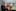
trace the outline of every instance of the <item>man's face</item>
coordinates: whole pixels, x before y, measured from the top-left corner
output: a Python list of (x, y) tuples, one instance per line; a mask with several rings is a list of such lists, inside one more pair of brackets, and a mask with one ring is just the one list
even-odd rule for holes
[(5, 4), (6, 7), (8, 5), (11, 6), (14, 4)]
[[(12, 6), (12, 4), (5, 4), (6, 7), (5, 8), (9, 10), (10, 10), (10, 6)], [(7, 8), (7, 6), (8, 6), (8, 7)]]

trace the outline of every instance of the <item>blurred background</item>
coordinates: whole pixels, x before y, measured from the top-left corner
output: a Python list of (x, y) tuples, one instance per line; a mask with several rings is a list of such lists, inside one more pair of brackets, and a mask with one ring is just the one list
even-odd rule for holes
[(13, 4), (12, 10), (16, 10), (16, 0), (0, 0), (0, 11), (1, 11), (1, 5), (5, 3), (4, 2), (8, 3), (6, 2), (10, 3), (9, 2)]

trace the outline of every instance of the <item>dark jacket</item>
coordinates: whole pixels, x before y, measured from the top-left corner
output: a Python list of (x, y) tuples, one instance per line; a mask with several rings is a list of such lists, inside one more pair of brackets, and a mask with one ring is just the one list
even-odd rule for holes
[(6, 10), (4, 8), (3, 10), (3, 5), (1, 5), (1, 10), (4, 11)]
[[(9, 10), (5, 8), (5, 6), (1, 5), (1, 9), (2, 11)], [(4, 8), (3, 7), (4, 7)], [(4, 8), (5, 8), (5, 9)]]

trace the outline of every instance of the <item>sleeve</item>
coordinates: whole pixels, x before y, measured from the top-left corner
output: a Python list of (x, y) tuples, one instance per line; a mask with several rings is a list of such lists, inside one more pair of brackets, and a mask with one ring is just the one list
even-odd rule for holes
[(3, 5), (1, 5), (1, 10), (4, 11), (6, 10), (4, 8), (3, 10)]
[(3, 8), (3, 5), (1, 5), (1, 8)]

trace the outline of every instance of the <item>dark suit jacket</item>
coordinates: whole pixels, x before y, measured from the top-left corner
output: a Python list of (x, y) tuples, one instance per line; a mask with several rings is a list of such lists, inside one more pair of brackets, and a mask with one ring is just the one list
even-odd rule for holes
[(1, 5), (1, 10), (4, 11), (6, 10), (4, 8), (3, 10), (3, 5)]
[[(1, 5), (1, 9), (2, 11), (9, 10), (5, 8), (5, 6)], [(4, 7), (4, 8), (3, 7)], [(5, 9), (4, 8), (5, 8)]]

